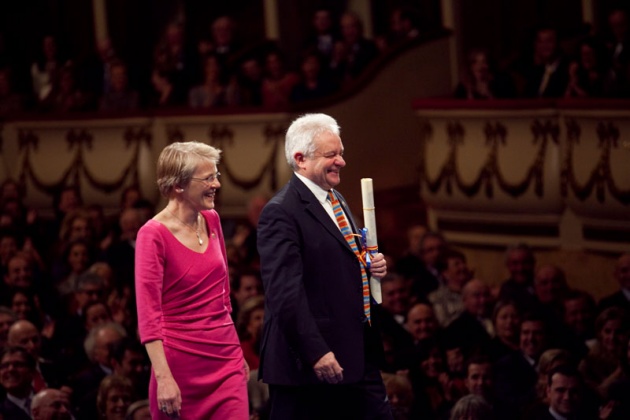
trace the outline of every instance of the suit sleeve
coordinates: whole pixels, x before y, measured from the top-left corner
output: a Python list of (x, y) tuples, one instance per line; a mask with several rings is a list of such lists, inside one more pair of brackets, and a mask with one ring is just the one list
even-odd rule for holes
[(320, 333), (311, 311), (304, 286), (302, 255), (304, 247), (301, 241), (299, 226), (294, 217), (278, 204), (270, 203), (264, 209), (259, 220), (258, 235), (258, 248), (261, 260), (261, 269), (267, 306), (266, 310), (270, 312), (269, 321), (277, 326), (290, 346), (302, 360), (311, 365), (331, 350)]

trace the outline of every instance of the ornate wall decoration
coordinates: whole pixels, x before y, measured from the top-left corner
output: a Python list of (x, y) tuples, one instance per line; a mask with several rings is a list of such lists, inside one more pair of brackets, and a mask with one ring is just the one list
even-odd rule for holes
[(276, 164), (276, 158), (280, 145), (283, 140), (286, 127), (282, 125), (274, 125), (269, 123), (261, 130), (266, 144), (271, 144), (272, 148), (271, 153), (255, 176), (250, 179), (244, 179), (236, 175), (234, 168), (230, 160), (230, 152), (225, 148), (233, 143), (234, 133), (229, 127), (225, 125), (213, 124), (210, 128), (208, 134), (212, 144), (223, 150), (223, 154), (221, 164), (226, 176), (229, 178), (231, 183), (245, 190), (250, 190), (255, 188), (260, 185), (265, 175), (269, 173), (270, 179), (270, 183), (269, 188), (273, 191), (277, 190), (278, 182), (278, 170)]
[(39, 137), (31, 130), (19, 130), (18, 137), (19, 150), (24, 152), (24, 158), (20, 170), (19, 181), (22, 186), (26, 186), (28, 182), (32, 183), (37, 189), (51, 196), (56, 194), (68, 185), (79, 185), (86, 181), (90, 187), (102, 192), (110, 193), (119, 189), (126, 184), (138, 186), (140, 181), (138, 172), (140, 148), (143, 142), (150, 146), (151, 142), (151, 135), (147, 127), (136, 128), (128, 127), (123, 136), (127, 150), (133, 147), (133, 155), (131, 160), (117, 179), (111, 182), (103, 182), (86, 164), (84, 154), (86, 150), (92, 150), (94, 140), (92, 134), (85, 129), (70, 129), (66, 135), (67, 150), (74, 153), (71, 163), (63, 172), (59, 180), (55, 182), (46, 182), (38, 176), (35, 170), (31, 153), (38, 149)]
[(574, 170), (573, 153), (574, 146), (580, 142), (581, 130), (575, 119), (566, 119), (567, 135), (567, 148), (562, 170), (562, 192), (565, 198), (570, 190), (579, 200), (584, 201), (595, 191), (597, 202), (604, 203), (606, 199), (606, 190), (608, 190), (611, 196), (623, 204), (630, 204), (630, 190), (622, 190), (616, 184), (611, 173), (611, 164), (610, 160), (611, 150), (619, 147), (620, 132), (618, 127), (610, 121), (599, 121), (596, 131), (598, 140), (597, 146), (601, 153), (597, 164), (584, 184), (580, 185), (576, 178)]
[[(464, 127), (459, 121), (450, 121), (446, 123), (447, 139), (449, 147), (448, 156), (442, 167), (438, 176), (433, 180), (429, 179), (424, 161), (420, 166), (421, 175), (432, 193), (436, 193), (444, 183), (446, 193), (452, 196), (454, 186), (467, 197), (474, 197), (483, 189), (487, 198), (492, 198), (494, 194), (494, 180), (501, 191), (513, 197), (518, 197), (525, 193), (533, 183), (535, 195), (542, 198), (544, 191), (544, 166), (547, 147), (550, 140), (557, 144), (559, 135), (559, 127), (554, 121), (548, 120), (544, 121), (536, 120), (531, 124), (531, 130), (533, 137), (532, 143), (538, 146), (535, 158), (522, 181), (515, 183), (509, 183), (499, 168), (498, 159), (499, 146), (505, 146), (508, 133), (506, 126), (500, 122), (486, 122), (483, 132), (485, 139), (485, 144), (489, 149), (485, 162), (482, 166), (475, 180), (466, 184), (458, 169), (458, 147), (463, 144), (466, 134)], [(426, 122), (421, 128), (421, 135), (425, 143), (432, 137), (433, 128)], [(426, 154), (422, 160), (427, 159)]]

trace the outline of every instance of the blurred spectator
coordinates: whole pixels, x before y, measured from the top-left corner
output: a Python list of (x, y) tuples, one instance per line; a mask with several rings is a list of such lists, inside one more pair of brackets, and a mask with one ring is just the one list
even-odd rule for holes
[(536, 31), (534, 43), (534, 53), (532, 59), (526, 65), (522, 72), (525, 84), (524, 89), (524, 96), (532, 98), (556, 98), (563, 97), (566, 91), (568, 80), (568, 64), (560, 47), (558, 36), (558, 32), (555, 28), (547, 27), (541, 27)]
[(145, 400), (140, 400), (133, 403), (128, 407), (126, 415), (124, 420), (151, 420), (150, 407), (148, 399), (143, 399)]
[(30, 69), (33, 91), (37, 100), (43, 100), (51, 92), (55, 80), (57, 79), (59, 70), (66, 64), (59, 51), (56, 37), (50, 34), (44, 36), (42, 40), (41, 49), (37, 58), (32, 64)]
[(396, 46), (405, 42), (416, 38), (420, 35), (419, 20), (416, 11), (410, 8), (396, 7), (391, 12), (389, 24), (389, 32), (383, 37), (379, 37), (377, 44), (380, 50), (383, 51)]
[(599, 303), (598, 313), (602, 311), (602, 310), (612, 306), (617, 306), (630, 311), (630, 253), (625, 253), (618, 258), (615, 264), (613, 275), (619, 285), (620, 289), (616, 292), (601, 299)]
[(33, 392), (31, 387), (35, 366), (35, 360), (24, 348), (17, 346), (3, 348), (0, 354), (0, 384), (6, 393), (6, 395), (0, 403), (0, 414), (4, 419), (19, 420), (31, 420), (31, 401), (33, 397)]
[(134, 284), (135, 250), (137, 233), (142, 225), (141, 215), (139, 211), (133, 208), (127, 208), (122, 211), (119, 220), (119, 228), (120, 234), (115, 238), (105, 252), (106, 260), (113, 269), (113, 278), (116, 284), (110, 285), (120, 291), (125, 288), (133, 288)]
[(614, 307), (610, 307), (601, 312), (596, 319), (595, 324), (597, 342), (582, 361), (580, 362), (579, 367), (580, 372), (586, 384), (592, 389), (596, 390), (602, 382), (614, 372), (618, 367), (623, 354), (627, 352), (627, 347), (630, 328), (630, 320), (626, 311), (620, 308)]
[(304, 51), (318, 51), (324, 65), (327, 66), (331, 59), (335, 42), (340, 38), (333, 23), (333, 17), (331, 11), (327, 9), (321, 8), (314, 12), (312, 22), (311, 32), (308, 36), (304, 45)]
[(519, 243), (508, 247), (506, 253), (506, 266), (509, 273), (509, 278), (502, 283), (499, 293), (499, 299), (504, 300), (508, 300), (516, 302), (521, 311), (531, 308), (535, 302), (533, 285), (535, 269), (535, 257), (531, 248), (526, 243)]
[(265, 55), (265, 75), (261, 86), (263, 106), (270, 108), (280, 108), (289, 105), (290, 101), (290, 95), (292, 90), (299, 80), (297, 73), (289, 71), (285, 68), (285, 61), (283, 55), (278, 51), (271, 51)]
[(565, 327), (580, 341), (589, 349), (595, 344), (595, 324), (596, 308), (595, 301), (592, 295), (582, 290), (571, 290), (563, 297), (563, 318)]
[(242, 305), (251, 297), (262, 295), (262, 283), (259, 270), (245, 267), (236, 270), (234, 274), (231, 277), (231, 290), (232, 316), (235, 321), (238, 319), (238, 314)]
[(31, 404), (32, 420), (72, 420), (73, 416), (71, 412), (70, 402), (66, 393), (54, 388), (47, 388), (37, 393), (33, 398)]
[(84, 111), (88, 109), (88, 95), (80, 89), (76, 81), (75, 70), (73, 65), (65, 65), (58, 70), (55, 81), (53, 79), (52, 87), (47, 95), (40, 100), (40, 108), (45, 111), (51, 111), (61, 113)]
[(112, 66), (119, 61), (110, 38), (105, 38), (97, 41), (94, 51), (89, 54), (80, 64), (80, 71), (77, 73), (81, 76), (80, 84), (84, 90), (90, 93), (91, 97), (91, 108), (95, 109), (98, 108), (98, 100), (103, 94), (108, 93), (112, 90)]
[(436, 262), (436, 267), (444, 282), (438, 289), (429, 294), (428, 298), (434, 308), (438, 321), (444, 329), (463, 312), (462, 290), (464, 286), (470, 279), (473, 276), (468, 268), (464, 254), (454, 249), (450, 249), (443, 252), (438, 258)]
[(517, 305), (511, 301), (504, 301), (500, 300), (495, 304), (492, 317), (495, 335), (490, 341), (487, 353), (491, 360), (494, 362), (498, 360), (519, 348), (519, 338), (520, 314)]
[(4, 68), (0, 68), (0, 116), (3, 117), (10, 114), (22, 111), (25, 107), (25, 98), (20, 94), (14, 91), (14, 83), (13, 85), (11, 70), (6, 67)]
[(237, 258), (240, 265), (248, 265), (256, 268), (260, 265), (257, 247), (257, 227), (261, 212), (269, 200), (269, 197), (265, 195), (253, 195), (247, 202), (247, 209), (246, 220), (236, 226), (235, 231), (230, 241), (236, 248), (238, 254)]
[(190, 89), (188, 96), (188, 103), (191, 108), (208, 108), (229, 105), (236, 105), (239, 101), (237, 88), (232, 84), (226, 86), (223, 79), (223, 70), (219, 61), (216, 55), (209, 55), (205, 57), (203, 71), (204, 76), (202, 84), (195, 86)]
[(211, 25), (211, 40), (204, 51), (202, 51), (202, 56), (206, 54), (212, 54), (216, 56), (220, 66), (228, 73), (232, 73), (234, 69), (238, 55), (242, 48), (241, 43), (237, 36), (236, 23), (230, 16), (220, 16), (213, 21)]
[(382, 374), (387, 396), (391, 406), (393, 418), (393, 420), (411, 420), (413, 415), (412, 411), (414, 398), (413, 390), (411, 382), (406, 374), (400, 374), (384, 373)]
[(465, 396), (458, 400), (451, 410), (450, 420), (490, 420), (495, 419), (492, 406), (484, 399), (480, 396), (474, 394)]
[(466, 375), (465, 384), (467, 389), (470, 394), (481, 396), (489, 403), (493, 403), (495, 398), (494, 393), (494, 384), (492, 364), (490, 360), (483, 356), (479, 355), (469, 358), (466, 364)]
[(436, 263), (440, 254), (442, 253), (446, 246), (446, 241), (440, 233), (431, 231), (427, 232), (425, 227), (420, 225), (415, 225), (408, 228), (407, 233), (407, 249), (402, 257), (397, 260), (395, 264), (395, 270), (407, 279), (412, 281), (411, 289), (414, 300), (422, 302), (427, 300), (428, 294), (436, 290), (440, 284), (440, 274), (436, 267)]
[[(182, 22), (177, 21), (168, 23), (161, 38), (155, 48), (152, 77), (152, 84), (160, 86), (168, 84), (171, 90), (171, 99), (173, 103), (184, 98), (190, 86), (190, 81), (195, 79), (197, 75), (197, 69), (191, 68), (195, 65), (191, 62), (190, 53), (186, 48), (185, 39), (185, 28)], [(158, 100), (153, 104), (162, 105), (168, 104), (166, 99), (161, 104)], [(159, 98), (164, 97), (164, 91), (156, 90), (162, 94)]]
[(186, 91), (177, 88), (173, 83), (168, 73), (154, 68), (151, 75), (151, 81), (152, 89), (149, 94), (147, 106), (151, 108), (165, 108), (178, 106), (186, 104)]
[(241, 95), (241, 105), (246, 106), (262, 106), (262, 92), (263, 70), (259, 60), (257, 57), (249, 57), (244, 59), (239, 68), (239, 83)]
[(611, 64), (611, 74), (612, 90), (618, 92), (627, 89), (628, 81), (628, 70), (630, 62), (630, 29), (628, 21), (628, 12), (623, 8), (615, 7), (608, 13), (607, 26), (602, 35), (607, 48), (608, 58)]
[(410, 377), (414, 392), (414, 405), (413, 412), (418, 413), (429, 418), (440, 418), (446, 415), (452, 405), (451, 394), (452, 383), (446, 371), (445, 357), (442, 349), (436, 341), (432, 340), (428, 340), (418, 347), (417, 359), (410, 372)]
[(610, 69), (606, 54), (605, 48), (595, 37), (583, 39), (579, 44), (578, 49), (578, 57), (568, 65), (569, 79), (565, 97), (602, 97), (608, 95), (611, 88)]
[(327, 96), (334, 92), (336, 88), (331, 80), (323, 72), (321, 59), (318, 53), (313, 52), (305, 54), (302, 60), (300, 70), (300, 80), (293, 88), (290, 95), (290, 102), (297, 103), (322, 98)]
[(260, 340), (262, 333), (262, 327), (264, 315), (264, 298), (261, 294), (249, 297), (245, 300), (240, 308), (237, 321), (236, 326), (244, 356), (250, 370), (257, 370), (260, 362)]
[(455, 98), (464, 99), (485, 99), (512, 98), (516, 97), (516, 89), (512, 80), (508, 74), (499, 71), (492, 62), (488, 51), (484, 49), (472, 49), (467, 55), (466, 67), (462, 73), (460, 81), (455, 90), (454, 94)]
[[(97, 411), (93, 412), (100, 418), (106, 420), (120, 420), (124, 419), (128, 408), (134, 400), (133, 386), (129, 379), (119, 375), (110, 375), (103, 379), (98, 388), (98, 392), (96, 402)], [(79, 413), (78, 420), (87, 419), (94, 419), (98, 417), (86, 417)]]
[(353, 80), (359, 76), (372, 60), (376, 58), (378, 54), (378, 50), (374, 42), (365, 38), (363, 32), (363, 24), (358, 16), (351, 12), (345, 12), (340, 19), (341, 35), (341, 39), (347, 53), (345, 74), (344, 81)]
[(110, 64), (111, 84), (111, 90), (102, 94), (100, 102), (99, 109), (106, 112), (124, 112), (137, 110), (139, 106), (139, 97), (138, 92), (132, 89), (129, 85), (128, 72), (126, 64), (119, 60), (116, 60)]
[(113, 374), (122, 376), (130, 380), (133, 386), (135, 397), (147, 398), (149, 387), (149, 374), (148, 367), (149, 361), (145, 349), (136, 338), (130, 337), (125, 337), (110, 344), (109, 351)]
[(439, 330), (439, 326), (432, 307), (428, 304), (424, 303), (415, 303), (409, 310), (406, 318), (405, 325), (406, 330), (410, 333), (414, 340), (414, 344), (420, 344), (423, 340), (434, 339)]
[(10, 309), (6, 306), (0, 306), (0, 350), (6, 346), (8, 338), (8, 333), (11, 326), (14, 323), (18, 320), (17, 314)]

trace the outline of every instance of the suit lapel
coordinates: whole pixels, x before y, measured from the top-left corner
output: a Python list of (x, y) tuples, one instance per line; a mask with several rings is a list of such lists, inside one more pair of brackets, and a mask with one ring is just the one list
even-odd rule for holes
[(324, 227), (326, 231), (330, 234), (350, 252), (354, 253), (338, 227), (328, 214), (314, 195), (298, 177), (294, 175), (290, 182), (296, 189), (302, 200), (306, 205), (305, 209), (314, 219)]

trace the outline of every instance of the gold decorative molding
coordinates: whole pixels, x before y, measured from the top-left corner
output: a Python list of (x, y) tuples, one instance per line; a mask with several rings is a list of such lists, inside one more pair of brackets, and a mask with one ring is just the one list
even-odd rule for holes
[(581, 202), (587, 200), (595, 191), (595, 196), (598, 202), (602, 203), (606, 202), (606, 191), (619, 202), (625, 205), (630, 204), (630, 189), (626, 190), (620, 189), (615, 182), (611, 173), (611, 165), (610, 160), (611, 150), (619, 148), (620, 129), (611, 121), (599, 121), (596, 130), (598, 140), (597, 147), (601, 152), (596, 166), (591, 172), (586, 182), (581, 186), (575, 177), (573, 157), (574, 146), (580, 142), (582, 130), (578, 123), (573, 118), (566, 119), (567, 139), (566, 152), (561, 175), (563, 196), (567, 196), (570, 190)]

